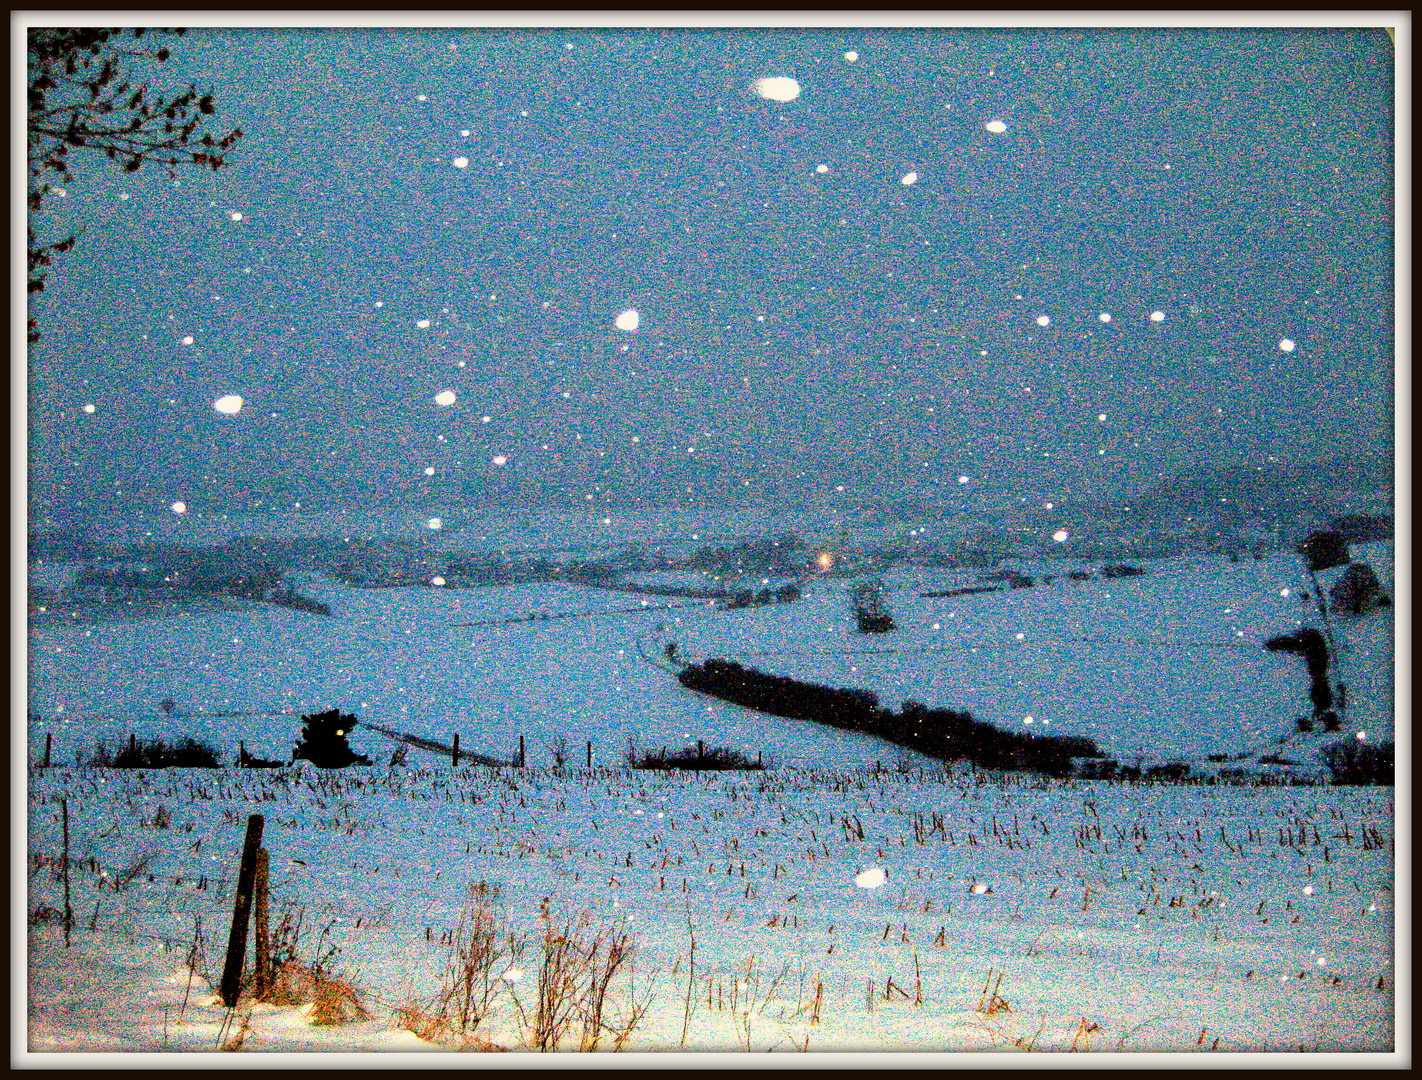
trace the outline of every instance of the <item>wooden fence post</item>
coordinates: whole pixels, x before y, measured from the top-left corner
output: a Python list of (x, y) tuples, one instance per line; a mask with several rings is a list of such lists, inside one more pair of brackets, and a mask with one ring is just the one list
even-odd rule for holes
[(460, 737), (457, 732), (453, 734), (452, 751), (452, 764), (456, 766), (459, 764), (459, 749)]
[(246, 835), (242, 854), (234, 905), (234, 912), (223, 974), (220, 986), (220, 996), (225, 1008), (235, 1007), (239, 996), (241, 975), (245, 958), (248, 927), (257, 858), (265, 817), (259, 813), (248, 816)]
[(524, 769), (526, 760), (525, 753), (525, 740), (523, 735), (519, 735), (519, 742), (518, 767)]
[(269, 880), (269, 857), (265, 848), (259, 848), (256, 857), (255, 880), (255, 971), (257, 1000), (263, 1000), (267, 994), (272, 980), (270, 957), (268, 884)]
[(52, 733), (47, 732), (45, 736), (45, 746), (43, 758), (41, 765), (44, 769), (50, 767), (52, 743)]
[(66, 948), (70, 947), (70, 935), (73, 921), (70, 887), (69, 817), (67, 799), (61, 799), (63, 839), (62, 863), (64, 891), (64, 931)]
[(593, 764), (592, 759), (592, 743), (590, 739), (586, 745), (586, 754), (587, 768), (591, 769)]

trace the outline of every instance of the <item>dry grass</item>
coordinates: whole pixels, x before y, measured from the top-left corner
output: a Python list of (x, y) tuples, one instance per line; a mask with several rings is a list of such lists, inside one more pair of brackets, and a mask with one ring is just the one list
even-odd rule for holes
[[(999, 994), (1003, 973), (990, 969), (982, 991), (976, 1011), (985, 1016), (993, 1016), (1001, 1012), (1011, 1012), (1010, 1003)], [(994, 984), (994, 974), (997, 978)]]
[(501, 1049), (479, 1034), (479, 1028), (492, 1012), (498, 999), (511, 989), (505, 975), (520, 957), (525, 943), (504, 929), (504, 920), (498, 904), (499, 888), (482, 880), (470, 886), (469, 895), (457, 925), (447, 936), (450, 952), (437, 995), (427, 1003), (408, 1002), (396, 1011), (402, 1026), (428, 1042), (457, 1044), (476, 1049)]
[[(496, 887), (480, 882), (473, 885), (458, 925), (446, 938), (451, 951), (438, 992), (427, 1002), (407, 1002), (395, 1010), (399, 1025), (425, 1041), (481, 1051), (505, 1051), (480, 1030), (505, 999), (520, 1018), (525, 1046), (543, 1052), (571, 1049), (592, 1053), (609, 1044), (614, 1051), (621, 1049), (646, 1012), (649, 1000), (636, 1001), (631, 962), (635, 947), (630, 934), (611, 927), (591, 928), (588, 914), (557, 924), (545, 901), (540, 910), (542, 933), (534, 1003), (529, 1008), (517, 997), (515, 964), (531, 943), (505, 930)], [(614, 983), (620, 987), (624, 973), (628, 984), (626, 1012), (613, 1015)]]
[(528, 1040), (530, 1048), (547, 1052), (561, 1048), (575, 1029), (578, 1034), (578, 1051), (597, 1051), (605, 1034), (612, 1037), (614, 1051), (622, 1046), (640, 1021), (647, 1007), (632, 1001), (630, 1015), (615, 1021), (608, 1019), (609, 992), (622, 967), (628, 964), (636, 947), (629, 934), (608, 926), (591, 931), (587, 914), (556, 927), (546, 900), (539, 913), (543, 924), (542, 957), (538, 978), (536, 1007)]
[(456, 1032), (448, 1015), (432, 1012), (412, 1002), (396, 1007), (395, 1014), (398, 1025), (424, 1041), (439, 1044), (454, 1044), (465, 1050), (485, 1052), (507, 1052), (509, 1049), (473, 1032)]
[(346, 980), (330, 976), (319, 969), (310, 967), (300, 961), (288, 959), (276, 964), (258, 1001), (281, 1006), (309, 1005), (309, 1019), (314, 1026), (337, 1026), (371, 1019), (371, 1015), (361, 1001), (361, 992)]

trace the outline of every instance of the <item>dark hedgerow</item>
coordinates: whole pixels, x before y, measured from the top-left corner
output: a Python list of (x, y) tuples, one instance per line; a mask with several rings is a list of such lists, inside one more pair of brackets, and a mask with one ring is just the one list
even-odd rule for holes
[(750, 771), (763, 771), (765, 767), (760, 760), (752, 760), (740, 752), (724, 748), (703, 748), (689, 746), (672, 754), (665, 749), (644, 752), (640, 757), (629, 755), (630, 768), (642, 770)]
[(727, 660), (713, 658), (700, 665), (688, 665), (677, 677), (689, 689), (769, 714), (814, 722), (871, 735), (941, 760), (966, 759), (981, 768), (1008, 771), (1034, 771), (1053, 776), (1070, 776), (1074, 758), (1100, 758), (1095, 742), (1083, 737), (1042, 736), (1006, 731), (975, 719), (966, 711), (930, 708), (917, 702), (906, 702), (899, 713), (880, 707), (878, 696), (868, 690), (833, 688), (757, 671)]
[(1394, 747), (1393, 742), (1369, 743), (1356, 739), (1351, 739), (1329, 745), (1320, 750), (1320, 755), (1331, 774), (1334, 786), (1391, 786), (1395, 784)]
[(93, 767), (147, 769), (175, 767), (184, 768), (219, 768), (216, 750), (190, 736), (181, 743), (170, 745), (159, 739), (142, 742), (133, 739), (116, 755), (111, 753), (105, 744), (99, 743), (87, 764)]

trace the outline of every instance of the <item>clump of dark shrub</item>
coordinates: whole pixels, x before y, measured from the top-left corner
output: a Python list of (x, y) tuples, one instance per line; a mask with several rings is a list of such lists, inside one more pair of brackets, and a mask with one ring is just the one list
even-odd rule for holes
[(41, 903), (30, 916), (30, 923), (37, 925), (58, 924), (64, 922), (64, 915), (60, 910), (47, 904)]
[(976, 719), (968, 712), (949, 709), (933, 709), (916, 702), (906, 702), (899, 713), (880, 707), (878, 696), (868, 690), (833, 688), (757, 671), (726, 660), (712, 658), (700, 665), (688, 665), (677, 676), (687, 688), (762, 712), (868, 734), (941, 760), (966, 760), (981, 768), (1008, 771), (1034, 771), (1053, 776), (1070, 776), (1074, 758), (1100, 757), (1096, 744), (1087, 737), (1044, 736), (1003, 730)]
[(1390, 599), (1383, 591), (1380, 583), (1371, 567), (1365, 563), (1351, 563), (1335, 581), (1329, 591), (1334, 610), (1360, 616), (1368, 613), (1376, 607), (1390, 605)]
[(1144, 779), (1151, 781), (1179, 782), (1190, 774), (1190, 768), (1188, 764), (1183, 762), (1173, 762), (1148, 767), (1144, 773)]
[(118, 754), (113, 754), (104, 743), (99, 743), (87, 764), (93, 767), (147, 769), (175, 767), (186, 768), (219, 768), (216, 751), (207, 745), (188, 736), (182, 743), (170, 745), (159, 739), (142, 742), (132, 739)]
[(765, 769), (760, 760), (752, 760), (740, 752), (724, 748), (689, 747), (671, 754), (664, 748), (656, 752), (648, 751), (637, 757), (633, 754), (628, 762), (633, 769), (650, 770), (760, 771)]
[(286, 763), (271, 759), (266, 759), (249, 754), (245, 748), (245, 743), (239, 743), (239, 755), (236, 763), (239, 768), (280, 768)]
[(1347, 541), (1342, 533), (1332, 530), (1321, 530), (1310, 533), (1295, 549), (1305, 560), (1311, 572), (1316, 572), (1347, 564), (1349, 560)]
[(295, 610), (316, 614), (331, 615), (332, 611), (329, 605), (298, 593), (293, 587), (272, 589), (264, 598), (269, 602), (291, 608)]
[(1329, 745), (1319, 752), (1331, 775), (1333, 784), (1339, 786), (1392, 786), (1395, 782), (1394, 759), (1394, 746), (1392, 742), (1373, 743), (1352, 739)]
[(1138, 567), (1123, 564), (1103, 566), (1101, 570), (1103, 577), (1110, 579), (1139, 576), (1145, 575), (1146, 571)]

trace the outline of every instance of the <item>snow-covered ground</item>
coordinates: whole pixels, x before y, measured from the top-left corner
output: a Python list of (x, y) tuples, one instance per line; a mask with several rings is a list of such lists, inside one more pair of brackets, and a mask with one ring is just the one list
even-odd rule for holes
[[(1280, 753), (1313, 772), (1322, 736), (1297, 737), (1294, 720), (1310, 711), (1303, 660), (1263, 649), (1264, 639), (1317, 621), (1298, 594), (1311, 587), (1293, 555), (1255, 562), (1203, 556), (1143, 562), (1143, 577), (1071, 580), (1061, 562), (1018, 568), (1039, 580), (1032, 588), (931, 598), (919, 594), (975, 585), (971, 573), (905, 568), (883, 574), (897, 633), (854, 634), (844, 580), (816, 580), (797, 603), (729, 611), (558, 583), (471, 589), (354, 589), (311, 575), (299, 587), (334, 609), (330, 618), (272, 607), (30, 624), (28, 761), (38, 762), (48, 733), (58, 768), (28, 774), (28, 911), (58, 904), (59, 798), (69, 805), (77, 927), (67, 951), (54, 925), (28, 927), (30, 1050), (213, 1049), (248, 1020), (245, 1050), (426, 1050), (391, 1017), (400, 1005), (430, 997), (470, 883), (493, 882), (510, 927), (536, 935), (539, 904), (625, 930), (637, 941), (635, 986), (648, 1011), (624, 1050), (1040, 1050), (1391, 1051), (1394, 1047), (1394, 790), (976, 782), (867, 737), (747, 712), (688, 692), (654, 663), (670, 640), (688, 660), (721, 655), (770, 671), (971, 712), (995, 724), (1090, 736), (1124, 762)], [(323, 927), (341, 951), (335, 963), (365, 993), (373, 1018), (351, 1026), (313, 1027), (293, 1007), (257, 1006), (229, 1018), (184, 964), (200, 916), (213, 978), (224, 943), (243, 821), (264, 812), (275, 904), (305, 908), (311, 949)], [(524, 736), (530, 770), (453, 769), (417, 751), (406, 769), (384, 767), (394, 745), (358, 727), (352, 743), (379, 763), (374, 769), (127, 773), (68, 767), (98, 739), (198, 736), (234, 759), (239, 738), (253, 755), (287, 759), (303, 713), (337, 706), (374, 723), (506, 758)], [(1334, 624), (1352, 702), (1345, 738), (1393, 738), (1393, 607)], [(652, 775), (621, 768), (629, 738), (645, 749), (696, 742), (766, 755), (768, 774)], [(518, 1005), (532, 1002), (538, 959), (531, 949), (488, 1031), (497, 1044), (521, 1047)], [(1390, 544), (1355, 547), (1395, 598)], [(549, 770), (559, 739), (579, 767), (591, 742), (595, 769)], [(1001, 974), (1002, 1009), (983, 1006), (987, 973)], [(871, 867), (885, 870), (877, 889), (854, 884)], [(566, 617), (470, 627), (538, 612)], [(674, 534), (666, 523), (649, 522), (645, 536)], [(145, 870), (115, 886), (146, 855)]]

